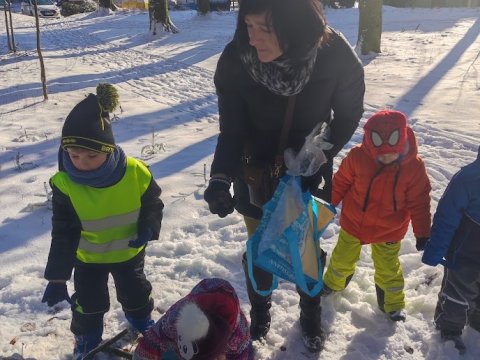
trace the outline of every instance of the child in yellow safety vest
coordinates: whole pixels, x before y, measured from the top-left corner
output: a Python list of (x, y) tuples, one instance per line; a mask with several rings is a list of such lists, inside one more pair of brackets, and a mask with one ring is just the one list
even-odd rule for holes
[[(64, 300), (71, 303), (72, 313), (71, 330), (75, 337), (73, 360), (80, 359), (102, 341), (104, 315), (109, 309), (108, 277), (112, 274), (118, 299), (131, 326), (143, 334), (154, 322), (150, 316), (154, 306), (151, 296), (152, 287), (144, 272), (145, 247), (148, 241), (158, 239), (164, 205), (160, 198), (161, 191), (148, 168), (144, 163), (126, 155), (115, 142), (108, 113), (114, 109), (118, 101), (118, 95), (115, 88), (108, 84), (100, 84), (97, 88), (97, 95), (91, 94), (75, 106), (67, 117), (63, 126), (59, 156), (59, 171), (49, 180), (53, 193), (52, 241), (45, 274), (48, 283), (42, 301), (52, 306)], [(70, 299), (66, 285), (74, 268), (75, 292)]]

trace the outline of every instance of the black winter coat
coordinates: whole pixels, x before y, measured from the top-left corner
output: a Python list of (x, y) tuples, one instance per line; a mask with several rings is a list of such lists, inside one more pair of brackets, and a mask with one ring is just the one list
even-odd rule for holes
[[(261, 218), (261, 209), (249, 204), (248, 188), (242, 178), (243, 170), (242, 156), (247, 141), (253, 145), (252, 156), (256, 162), (273, 164), (284, 119), (288, 97), (274, 94), (265, 87), (255, 82), (248, 73), (240, 59), (235, 39), (225, 48), (218, 62), (214, 79), (218, 97), (220, 131), (210, 174), (224, 174), (234, 179), (234, 187), (237, 204), (236, 208), (241, 214), (256, 218)], [(357, 127), (363, 113), (363, 99), (365, 90), (363, 66), (345, 38), (339, 33), (332, 29), (332, 34), (328, 43), (319, 48), (314, 69), (309, 81), (301, 92), (297, 95), (292, 125), (286, 146), (298, 151), (304, 143), (305, 138), (319, 122), (326, 122), (330, 124), (331, 135), (329, 141), (335, 146), (326, 154), (332, 159), (350, 139)]]
[[(70, 279), (74, 265), (81, 263), (76, 258), (76, 253), (81, 233), (82, 226), (79, 218), (69, 197), (64, 194), (50, 182), (53, 194), (52, 201), (53, 210), (52, 223), (52, 239), (50, 251), (44, 277), (48, 280), (66, 280)], [(163, 215), (164, 204), (160, 198), (161, 190), (153, 177), (147, 189), (141, 197), (141, 205), (139, 217), (137, 224), (139, 228), (144, 227), (148, 227), (153, 231), (152, 239), (158, 239)], [(144, 251), (143, 251), (129, 261), (135, 262), (143, 259)], [(86, 266), (101, 266), (104, 264), (84, 264), (82, 261), (81, 265)]]

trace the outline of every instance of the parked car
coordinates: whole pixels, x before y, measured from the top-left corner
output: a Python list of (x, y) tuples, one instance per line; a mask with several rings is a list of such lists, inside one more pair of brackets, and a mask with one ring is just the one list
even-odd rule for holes
[(22, 0), (21, 5), (21, 10), (22, 14), (34, 16), (35, 15), (34, 4), (35, 1), (37, 2), (37, 6), (38, 12), (39, 17), (60, 17), (60, 11), (59, 9), (53, 0), (27, 0)]

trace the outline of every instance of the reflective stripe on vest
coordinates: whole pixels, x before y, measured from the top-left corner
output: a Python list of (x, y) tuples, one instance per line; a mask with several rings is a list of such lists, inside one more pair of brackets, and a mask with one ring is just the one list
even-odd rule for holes
[(73, 182), (66, 172), (59, 172), (52, 177), (52, 183), (63, 193), (69, 197), (82, 225), (81, 235), (76, 254), (78, 260), (87, 263), (116, 263), (128, 261), (139, 253), (144, 247), (138, 249), (128, 247), (128, 242), (137, 237), (137, 223), (141, 205), (141, 197), (149, 186), (152, 176), (148, 169), (142, 162), (127, 156), (127, 166), (125, 174), (119, 182), (109, 187), (103, 188), (95, 188)]

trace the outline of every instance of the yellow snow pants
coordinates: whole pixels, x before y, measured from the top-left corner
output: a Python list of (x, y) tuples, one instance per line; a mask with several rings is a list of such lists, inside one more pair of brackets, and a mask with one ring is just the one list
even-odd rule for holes
[[(371, 244), (372, 256), (375, 272), (374, 279), (376, 287), (378, 305), (382, 311), (389, 312), (403, 309), (405, 307), (404, 292), (404, 282), (403, 273), (399, 260), (400, 242), (393, 242), (391, 243), (379, 243)], [(359, 261), (362, 244), (358, 239), (341, 229), (339, 235), (338, 241), (334, 249), (326, 272), (324, 276), (324, 284), (335, 291), (342, 291), (348, 284), (355, 271), (357, 261)]]

